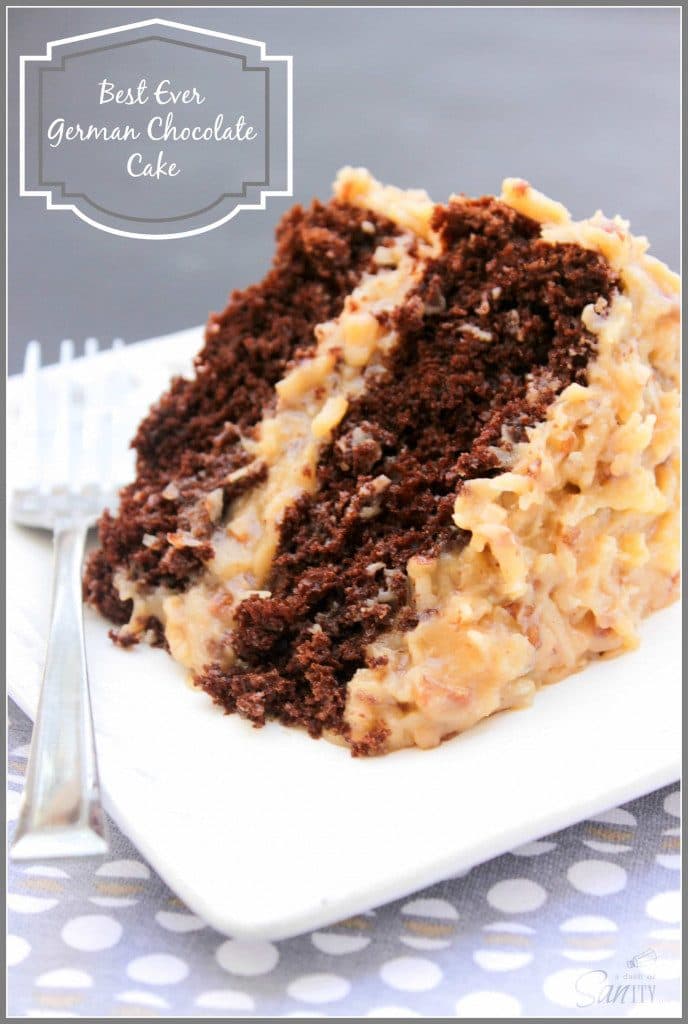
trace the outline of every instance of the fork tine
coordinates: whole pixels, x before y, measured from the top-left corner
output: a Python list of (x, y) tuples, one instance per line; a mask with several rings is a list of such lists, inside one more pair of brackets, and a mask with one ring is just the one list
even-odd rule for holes
[(40, 342), (33, 340), (28, 343), (25, 354), (23, 369), (25, 374), (36, 374), (41, 365), (41, 349)]
[(62, 340), (60, 347), (59, 363), (63, 371), (56, 376), (56, 416), (51, 448), (51, 460), (46, 475), (49, 489), (62, 489), (68, 487), (73, 453), (71, 440), (71, 398), (72, 382), (67, 368), (74, 356), (74, 343), (70, 340)]
[[(39, 375), (40, 349), (36, 342), (26, 350), (25, 369), (27, 440), (33, 437), (34, 424), (43, 422), (33, 460), (40, 462), (34, 485), (12, 503), (13, 517), (24, 525), (51, 529), (54, 536), (53, 594), (49, 633), (39, 706), (34, 727), (23, 801), (10, 853), (15, 859), (41, 859), (56, 856), (100, 855), (108, 851), (107, 833), (100, 797), (83, 631), (81, 577), (84, 543), (88, 526), (94, 520), (101, 495), (78, 495), (73, 474), (80, 467), (78, 429), (83, 430), (83, 401), (78, 401), (87, 391), (74, 383), (71, 365), (74, 354), (74, 342), (65, 339), (60, 346), (59, 366)], [(47, 424), (40, 398), (52, 399), (42, 405), (55, 407), (55, 420)], [(25, 442), (28, 460), (34, 446)]]
[[(103, 433), (103, 422), (105, 415), (105, 393), (99, 376), (93, 385), (89, 379), (86, 384), (83, 405), (78, 482), (81, 489), (97, 486), (101, 480), (103, 458), (105, 454), (102, 443)], [(84, 357), (86, 361), (90, 360), (97, 354), (99, 346), (98, 339), (90, 337), (85, 340), (84, 349)]]
[[(112, 368), (109, 373), (107, 378), (108, 394), (102, 396), (102, 403), (103, 415), (100, 422), (101, 440), (103, 451), (103, 458), (101, 464), (101, 477), (106, 493), (110, 494), (115, 491), (117, 484), (113, 470), (114, 442), (114, 425), (113, 421), (115, 400), (115, 389), (116, 370), (115, 365), (111, 364)], [(103, 384), (103, 378), (101, 374), (99, 379)]]
[(126, 346), (122, 338), (114, 338), (112, 344), (112, 351), (115, 355), (113, 370), (109, 383), (110, 387), (109, 401), (110, 417), (110, 446), (109, 481), (110, 489), (113, 493), (129, 478), (131, 471), (131, 458), (129, 443), (132, 432), (128, 419), (127, 396), (129, 390), (124, 361), (120, 354)]
[(28, 343), (24, 358), (22, 387), (23, 391), (22, 422), (23, 456), (21, 462), (21, 478), (18, 485), (27, 489), (36, 484), (40, 476), (40, 446), (38, 433), (39, 387), (39, 371), (41, 363), (41, 347), (39, 341), (33, 340)]

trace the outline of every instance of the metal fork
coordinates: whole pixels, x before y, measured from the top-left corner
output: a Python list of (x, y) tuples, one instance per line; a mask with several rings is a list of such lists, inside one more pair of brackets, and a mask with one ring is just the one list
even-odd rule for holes
[[(107, 829), (101, 801), (83, 631), (81, 573), (86, 534), (115, 491), (112, 475), (112, 425), (104, 392), (87, 400), (85, 388), (78, 389), (68, 367), (75, 353), (72, 341), (61, 343), (59, 371), (52, 371), (56, 394), (56, 418), (49, 425), (50, 437), (40, 433), (41, 388), (53, 382), (39, 374), (41, 355), (39, 342), (28, 344), (24, 366), (22, 481), (11, 498), (11, 516), (20, 525), (53, 531), (54, 562), (51, 618), (38, 713), (34, 725), (23, 802), (10, 854), (15, 860), (100, 855), (108, 851)], [(87, 359), (97, 351), (98, 341), (89, 338), (84, 346)]]

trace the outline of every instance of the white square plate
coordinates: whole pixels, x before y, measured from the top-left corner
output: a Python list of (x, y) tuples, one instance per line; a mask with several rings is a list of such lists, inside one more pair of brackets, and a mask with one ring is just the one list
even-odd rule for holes
[[(183, 671), (164, 653), (141, 646), (125, 652), (109, 642), (107, 623), (86, 611), (87, 645), (102, 782), (108, 811), (149, 862), (194, 912), (225, 934), (279, 939), (328, 923), (404, 895), (545, 834), (675, 780), (679, 774), (680, 720), (680, 612), (677, 604), (645, 622), (641, 648), (614, 661), (592, 664), (585, 671), (541, 691), (530, 709), (500, 714), (433, 751), (405, 751), (377, 759), (352, 759), (346, 750), (273, 723), (258, 731), (236, 716), (226, 717), (203, 694), (186, 685)], [(10, 694), (29, 715), (35, 715), (49, 608), (51, 557), (48, 537), (10, 525), (8, 537), (8, 682)], [(122, 409), (114, 441), (126, 459), (123, 440), (172, 372), (183, 371), (200, 343), (200, 330), (191, 330), (77, 362), (71, 368), (89, 389), (126, 383), (131, 396)], [(22, 458), (22, 392), (19, 378), (9, 381), (8, 482), (16, 481)], [(63, 369), (52, 366), (42, 373), (42, 408), (53, 402)]]

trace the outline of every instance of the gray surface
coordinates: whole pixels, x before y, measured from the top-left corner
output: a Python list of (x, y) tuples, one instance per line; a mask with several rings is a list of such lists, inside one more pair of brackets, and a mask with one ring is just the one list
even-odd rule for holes
[(269, 52), (293, 54), (295, 74), (295, 200), (326, 195), (339, 165), (365, 164), (380, 178), (404, 186), (423, 186), (438, 200), (454, 191), (495, 192), (506, 175), (523, 176), (583, 217), (598, 208), (630, 218), (634, 231), (650, 236), (655, 254), (677, 268), (679, 245), (679, 9), (340, 10), (34, 9), (10, 10), (10, 266), (9, 369), (18, 369), (26, 341), (38, 337), (53, 359), (61, 337), (138, 340), (202, 322), (208, 311), (222, 306), (229, 291), (259, 278), (271, 258), (273, 225), (292, 201), (273, 198), (266, 212), (246, 212), (224, 226), (198, 237), (160, 242), (124, 239), (95, 230), (68, 212), (46, 212), (42, 198), (18, 198), (17, 105), (19, 55), (43, 52), (46, 41), (157, 15), (267, 41)]

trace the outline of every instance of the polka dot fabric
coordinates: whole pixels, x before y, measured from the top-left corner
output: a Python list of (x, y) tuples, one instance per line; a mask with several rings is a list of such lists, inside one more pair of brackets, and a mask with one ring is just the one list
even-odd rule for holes
[[(243, 941), (218, 934), (182, 905), (113, 825), (111, 854), (103, 861), (9, 866), (8, 1015), (12, 1017), (364, 1017), (392, 1019), (410, 1017), (680, 1017), (679, 789), (674, 785), (530, 844), (408, 898), (285, 942)], [(8, 818), (11, 833), (18, 808), (30, 736), (29, 720), (11, 706)]]

